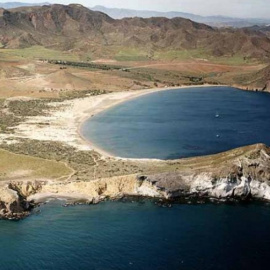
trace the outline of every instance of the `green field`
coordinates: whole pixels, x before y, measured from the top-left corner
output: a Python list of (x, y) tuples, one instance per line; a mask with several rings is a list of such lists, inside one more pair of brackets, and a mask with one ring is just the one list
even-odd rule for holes
[(238, 55), (218, 57), (210, 56), (212, 55), (203, 49), (177, 50), (162, 50), (151, 52), (147, 49), (141, 49), (133, 47), (129, 48), (125, 47), (115, 47), (105, 51), (103, 57), (101, 56), (97, 57), (91, 53), (83, 53), (83, 54), (60, 51), (39, 46), (34, 46), (29, 48), (17, 49), (5, 49), (1, 48), (1, 42), (0, 45), (0, 60), (20, 60), (27, 59), (25, 60), (41, 59), (52, 60), (73, 61), (84, 61), (88, 62), (94, 59), (103, 58), (114, 59), (118, 61), (146, 61), (153, 60), (170, 61), (193, 60), (206, 60), (215, 63), (220, 63), (234, 65), (253, 64), (258, 62), (251, 59), (247, 59), (242, 55)]
[(145, 61), (149, 60), (149, 57), (147, 56), (147, 52), (134, 48), (123, 48), (116, 52), (114, 59), (118, 61)]
[(59, 178), (63, 179), (68, 177), (73, 171), (63, 163), (29, 156), (16, 154), (0, 149), (0, 181), (14, 180), (23, 179), (48, 179), (55, 180)]
[(178, 50), (160, 51), (156, 52), (153, 58), (155, 60), (173, 61), (173, 60), (177, 61), (186, 60), (203, 60), (215, 63), (225, 64), (232, 65), (255, 64), (259, 62), (252, 59), (248, 59), (246, 58), (242, 55), (224, 56), (220, 57), (211, 56), (211, 54), (206, 51), (202, 49), (192, 49), (190, 50)]
[(0, 59), (16, 59), (18, 60), (25, 59), (29, 60), (34, 59), (39, 59), (58, 60), (74, 61), (78, 61), (80, 60), (79, 56), (73, 53), (66, 52), (62, 52), (57, 50), (50, 49), (40, 46), (32, 46), (34, 47), (19, 49), (0, 49)]

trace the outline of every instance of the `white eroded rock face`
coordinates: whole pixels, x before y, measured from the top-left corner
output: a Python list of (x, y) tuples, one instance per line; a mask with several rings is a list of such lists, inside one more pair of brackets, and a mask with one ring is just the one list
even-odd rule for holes
[[(23, 198), (29, 202), (34, 201), (37, 203), (42, 202), (50, 198), (62, 198), (71, 199), (75, 201), (83, 201), (89, 203), (96, 203), (107, 198), (115, 199), (124, 196), (140, 196), (170, 199), (197, 194), (200, 197), (209, 197), (219, 199), (228, 199), (232, 198), (239, 199), (245, 199), (250, 196), (257, 199), (270, 200), (270, 186), (266, 183), (261, 183), (255, 180), (250, 180), (244, 177), (239, 181), (233, 183), (228, 179), (222, 179), (216, 180), (204, 174), (201, 178), (198, 174), (187, 189), (177, 190), (164, 190), (146, 179), (142, 181), (138, 179), (135, 175), (121, 177), (117, 177), (87, 182), (77, 182), (65, 183), (43, 182), (42, 184), (32, 183), (13, 183), (12, 189), (8, 186), (0, 188), (0, 197), (1, 205), (0, 216), (8, 218), (14, 218), (16, 219), (28, 214), (28, 210), (23, 208), (24, 203)], [(15, 187), (18, 191), (14, 191)]]
[(231, 182), (231, 180), (226, 178), (225, 179), (221, 179), (215, 182), (213, 178), (209, 177), (208, 179), (204, 176), (202, 177), (198, 176), (199, 180), (195, 180), (190, 189), (190, 193), (200, 193), (200, 194), (219, 199), (233, 198), (245, 198), (249, 196), (253, 198), (266, 200), (270, 200), (270, 185), (266, 182), (262, 183), (256, 180), (249, 179), (245, 177), (243, 177), (235, 182)]
[(268, 200), (270, 201), (270, 187), (269, 183), (262, 183), (258, 181), (254, 181), (254, 180), (250, 182), (251, 193), (254, 198)]
[(215, 179), (209, 175), (198, 175), (195, 180), (192, 184), (190, 190), (191, 193), (199, 193), (203, 195), (205, 195), (216, 198), (239, 197), (244, 197), (249, 196), (251, 188), (250, 190), (249, 180), (244, 177), (242, 177), (235, 181), (230, 180), (232, 179), (226, 178), (222, 178), (218, 180)]
[(168, 198), (174, 198), (183, 195), (189, 195), (194, 194), (200, 196), (212, 197), (219, 199), (245, 199), (252, 198), (266, 200), (270, 200), (270, 149), (263, 145), (254, 145), (245, 152), (240, 154), (232, 151), (223, 154), (221, 162), (214, 165), (209, 165), (203, 169), (199, 168), (199, 173), (195, 167), (195, 169), (178, 172), (172, 172), (148, 176), (147, 180), (153, 183), (161, 190), (165, 190)]

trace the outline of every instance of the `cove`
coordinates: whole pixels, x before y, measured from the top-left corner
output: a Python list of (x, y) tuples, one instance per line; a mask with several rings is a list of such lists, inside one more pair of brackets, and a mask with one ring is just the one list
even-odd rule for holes
[(143, 158), (174, 159), (212, 154), (251, 144), (260, 143), (270, 144), (270, 95), (266, 93), (242, 91), (231, 87), (203, 87), (201, 88), (190, 88), (157, 92), (128, 101), (102, 112), (89, 119), (82, 125), (81, 134), (97, 147), (116, 156), (127, 158)]

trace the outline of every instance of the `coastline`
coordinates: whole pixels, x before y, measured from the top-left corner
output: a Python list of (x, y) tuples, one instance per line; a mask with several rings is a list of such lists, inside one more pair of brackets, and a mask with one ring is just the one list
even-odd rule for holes
[[(269, 167), (270, 149), (264, 145), (260, 144), (234, 149), (220, 154), (169, 161), (153, 159), (140, 159), (118, 158), (97, 147), (90, 140), (85, 140), (80, 131), (85, 120), (95, 115), (124, 102), (146, 95), (162, 91), (170, 91), (178, 89), (201, 88), (212, 87), (213, 85), (205, 85), (201, 86), (195, 86), (167, 88), (160, 88), (112, 93), (69, 100), (62, 102), (52, 102), (46, 114), (27, 118), (25, 122), (16, 127), (10, 138), (15, 141), (19, 138), (50, 142), (58, 142), (71, 146), (69, 154), (78, 152), (79, 158), (72, 167), (78, 174), (56, 182), (51, 179), (32, 179), (27, 178), (5, 183), (1, 192), (5, 195), (1, 198), (7, 205), (7, 211), (2, 216), (9, 219), (20, 219), (28, 215), (33, 207), (49, 199), (59, 198), (65, 200), (83, 203), (95, 204), (106, 199), (116, 199), (125, 196), (154, 197), (163, 200), (176, 200), (183, 197), (190, 198), (209, 198), (223, 202), (233, 200), (247, 201), (251, 198), (270, 201), (270, 188), (267, 180), (270, 172)], [(16, 204), (17, 208), (12, 210), (9, 205)], [(227, 85), (214, 85), (216, 87), (223, 87)], [(263, 179), (260, 171), (264, 172)], [(81, 168), (81, 161), (84, 165)]]
[[(223, 87), (228, 85), (214, 85), (206, 84), (204, 85), (198, 85), (174, 87), (154, 88), (142, 90), (115, 92), (94, 96), (85, 97), (72, 100), (68, 100), (63, 102), (54, 102), (50, 104), (51, 108), (48, 110), (47, 115), (28, 117), (26, 121), (20, 124), (14, 129), (14, 134), (8, 138), (16, 141), (16, 138), (31, 139), (39, 141), (51, 141), (64, 143), (78, 150), (87, 151), (95, 150), (105, 158), (124, 159), (122, 158), (116, 157), (111, 153), (109, 153), (95, 145), (91, 140), (85, 139), (81, 133), (81, 128), (86, 120), (95, 115), (120, 104), (127, 101), (146, 95), (163, 91), (169, 91), (181, 89), (215, 87)], [(0, 138), (0, 142), (6, 139), (4, 137)]]
[[(94, 143), (89, 139), (84, 137), (82, 133), (82, 127), (85, 122), (93, 116), (110, 109), (120, 104), (140, 97), (154, 93), (158, 92), (178, 90), (184, 89), (195, 88), (219, 87), (229, 87), (244, 91), (263, 92), (262, 90), (248, 89), (240, 85), (221, 85), (206, 84), (202, 85), (197, 85), (183, 86), (171, 87), (155, 88), (140, 90), (132, 91), (131, 95), (126, 97), (120, 98), (115, 102), (111, 102), (104, 107), (102, 107), (97, 110), (93, 108), (88, 110), (89, 115), (82, 119), (81, 118), (77, 130), (78, 136), (88, 145), (95, 151), (102, 155), (105, 158), (113, 158), (117, 160), (123, 160), (144, 161), (164, 161), (159, 159), (137, 158), (132, 158), (120, 157), (113, 154), (101, 148)], [(118, 92), (120, 95), (126, 93), (130, 93), (128, 92)], [(107, 95), (109, 94), (104, 94)]]
[[(157, 164), (148, 162), (157, 169), (161, 164), (166, 165), (170, 168), (161, 171), (155, 170), (151, 172), (129, 174), (84, 180), (55, 181), (38, 179), (25, 181), (19, 180), (4, 184), (0, 189), (1, 195), (1, 202), (4, 206), (0, 213), (0, 218), (12, 220), (18, 220), (28, 216), (33, 208), (49, 200), (56, 199), (67, 201), (65, 205), (88, 204), (96, 204), (105, 200), (117, 200), (124, 197), (139, 197), (156, 198), (162, 203), (171, 203), (182, 199), (188, 204), (191, 200), (199, 204), (204, 200), (223, 203), (230, 202), (250, 202), (256, 200), (270, 202), (270, 186), (268, 180), (270, 176), (269, 164), (270, 160), (270, 148), (262, 144), (253, 145), (239, 148), (218, 154), (196, 158), (183, 159), (172, 162), (165, 161)], [(177, 168), (176, 170), (172, 167), (174, 163)]]
[[(128, 101), (147, 95), (158, 92), (169, 91), (184, 89), (193, 88), (219, 87), (224, 87), (228, 85), (211, 85), (205, 84), (203, 85), (182, 86), (174, 87), (160, 88), (156, 88), (141, 90), (137, 90), (135, 94), (134, 95), (134, 91), (132, 91), (132, 95), (121, 98), (115, 102), (112, 102), (105, 106), (96, 110), (92, 108), (88, 111), (89, 115), (93, 115), (92, 116), (88, 116), (82, 119), (80, 119), (80, 122), (77, 129), (78, 136), (95, 151), (99, 153), (104, 157), (109, 158), (121, 159), (126, 160), (146, 160), (144, 161), (151, 160), (149, 159), (142, 159), (118, 157), (109, 152), (108, 152), (94, 144), (91, 140), (85, 138), (81, 132), (83, 124), (89, 119), (94, 116), (98, 114), (114, 107)], [(160, 161), (158, 159), (151, 159), (152, 160)], [(125, 92), (119, 92), (119, 94), (123, 93), (127, 93)]]

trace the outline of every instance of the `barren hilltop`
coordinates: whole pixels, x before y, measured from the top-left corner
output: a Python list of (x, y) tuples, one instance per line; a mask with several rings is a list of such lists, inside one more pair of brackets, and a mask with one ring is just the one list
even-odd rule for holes
[(0, 40), (4, 48), (19, 48), (37, 45), (49, 46), (55, 48), (63, 50), (79, 50), (95, 52), (97, 50), (101, 52), (108, 51), (113, 55), (116, 47), (133, 47), (146, 51), (150, 59), (160, 50), (203, 50), (207, 54), (215, 56), (232, 56), (239, 54), (248, 58), (257, 58), (261, 60), (267, 60), (270, 56), (270, 41), (268, 37), (261, 32), (247, 29), (221, 29), (213, 28), (204, 24), (196, 23), (188, 19), (178, 18), (169, 19), (165, 18), (151, 18), (147, 19), (139, 18), (126, 18), (119, 20), (115, 20), (103, 13), (91, 10), (80, 5), (74, 4), (68, 6), (60, 5), (50, 5), (39, 7), (23, 7), (7, 10), (1, 9), (0, 28)]

